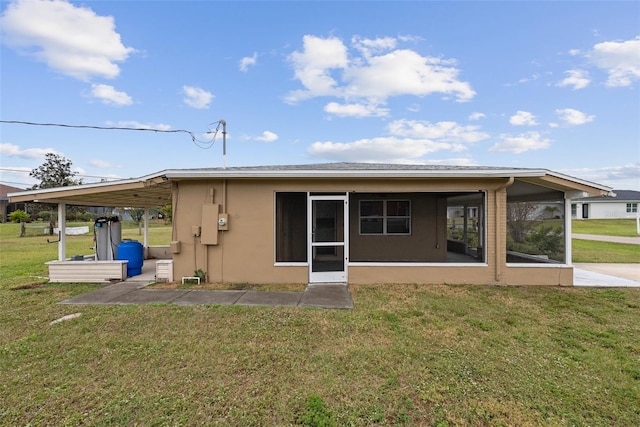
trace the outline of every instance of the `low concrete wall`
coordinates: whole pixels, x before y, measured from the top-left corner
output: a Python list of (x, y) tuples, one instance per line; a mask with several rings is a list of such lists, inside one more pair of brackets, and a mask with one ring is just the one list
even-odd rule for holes
[(169, 245), (163, 246), (148, 246), (146, 249), (145, 259), (172, 259), (172, 256)]
[(51, 261), (46, 263), (49, 269), (49, 281), (59, 283), (72, 283), (76, 282), (83, 283), (107, 283), (121, 281), (125, 280), (127, 276), (127, 260), (103, 261), (86, 260), (84, 261)]

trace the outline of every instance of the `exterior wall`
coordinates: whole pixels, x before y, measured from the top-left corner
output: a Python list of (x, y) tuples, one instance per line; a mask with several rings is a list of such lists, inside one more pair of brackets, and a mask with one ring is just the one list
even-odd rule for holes
[(378, 194), (356, 193), (350, 197), (350, 237), (349, 241), (350, 259), (353, 262), (367, 261), (372, 262), (378, 261), (427, 262), (445, 262), (447, 253), (446, 242), (446, 199), (439, 197), (435, 194), (423, 193), (408, 193), (393, 195), (388, 199), (401, 200), (411, 200), (411, 235), (359, 235), (359, 200), (378, 200), (382, 197)]
[(539, 264), (532, 268), (530, 263), (516, 266), (510, 265), (506, 267), (504, 275), (504, 280), (506, 284), (528, 285), (548, 285), (573, 286), (573, 267), (564, 265), (555, 265)]
[[(636, 213), (627, 213), (626, 208), (627, 202), (574, 202), (577, 206), (576, 214), (575, 218), (582, 219), (582, 204), (588, 204), (589, 206), (588, 219), (613, 219), (636, 218)], [(638, 203), (640, 208), (640, 202), (628, 202), (631, 203)]]
[[(193, 275), (195, 270), (202, 269), (207, 273), (209, 282), (306, 283), (308, 279), (308, 267), (306, 263), (295, 263), (287, 265), (275, 265), (275, 192), (349, 192), (356, 201), (360, 193), (401, 192), (405, 193), (486, 191), (486, 236), (487, 258), (485, 263), (469, 264), (371, 265), (354, 264), (348, 267), (348, 282), (353, 283), (454, 283), (487, 284), (497, 283), (512, 284), (571, 284), (571, 278), (565, 274), (571, 267), (563, 269), (539, 267), (533, 268), (508, 268), (506, 264), (506, 201), (505, 178), (476, 180), (459, 179), (453, 180), (385, 179), (298, 179), (294, 180), (278, 179), (251, 179), (184, 181), (174, 182), (174, 230), (172, 240), (181, 242), (179, 253), (174, 253), (174, 280)], [(193, 236), (193, 226), (200, 226), (202, 230), (217, 226), (218, 218), (213, 215), (203, 218), (203, 204), (219, 204), (219, 212), (228, 214), (228, 231), (217, 231), (217, 245), (202, 245), (198, 236)], [(437, 206), (446, 222), (446, 207), (425, 197), (424, 213), (433, 212)], [(351, 205), (351, 232), (357, 229), (357, 218)], [(355, 251), (364, 250), (356, 237), (351, 244)], [(446, 251), (446, 234), (442, 234), (441, 249)], [(417, 220), (416, 214), (412, 212), (412, 221)]]

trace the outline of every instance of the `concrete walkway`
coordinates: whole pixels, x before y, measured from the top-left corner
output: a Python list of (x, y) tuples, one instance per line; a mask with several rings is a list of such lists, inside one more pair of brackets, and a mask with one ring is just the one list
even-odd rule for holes
[(640, 264), (624, 264), (602, 263), (574, 263), (574, 286), (607, 287), (640, 287)]
[(602, 235), (580, 234), (572, 233), (572, 238), (584, 240), (591, 240), (609, 242), (618, 243), (635, 244), (640, 245), (640, 236), (636, 237), (607, 236)]
[(148, 283), (144, 282), (127, 281), (103, 287), (96, 291), (82, 295), (60, 302), (60, 304), (156, 304), (161, 303), (183, 305), (234, 305), (311, 307), (337, 309), (352, 309), (354, 305), (347, 284), (328, 284), (308, 285), (304, 292), (277, 292), (233, 290), (182, 290), (160, 289), (144, 289)]

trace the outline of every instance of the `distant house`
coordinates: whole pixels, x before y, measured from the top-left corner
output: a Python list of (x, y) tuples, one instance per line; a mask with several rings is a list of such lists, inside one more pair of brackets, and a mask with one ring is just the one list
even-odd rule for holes
[(23, 189), (6, 185), (4, 184), (0, 184), (0, 210), (1, 214), (0, 218), (0, 222), (6, 222), (10, 213), (18, 209), (24, 210), (24, 203), (10, 203), (7, 194), (20, 191), (23, 191)]
[(579, 198), (572, 200), (571, 211), (572, 218), (579, 219), (608, 219), (635, 218), (638, 214), (638, 206), (640, 203), (640, 191), (626, 190), (612, 190), (616, 197), (601, 197)]

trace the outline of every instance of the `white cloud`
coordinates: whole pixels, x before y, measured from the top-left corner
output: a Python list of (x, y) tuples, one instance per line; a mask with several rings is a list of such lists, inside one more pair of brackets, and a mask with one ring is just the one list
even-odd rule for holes
[(255, 140), (263, 142), (267, 142), (267, 143), (275, 141), (278, 139), (278, 135), (270, 131), (264, 131), (260, 137), (256, 137)]
[(125, 61), (134, 49), (123, 45), (120, 36), (116, 31), (113, 16), (100, 16), (87, 7), (77, 6), (62, 0), (18, 0), (8, 5), (0, 20), (4, 43), (21, 53), (32, 56), (45, 63), (54, 70), (62, 74), (86, 81), (93, 77), (114, 78), (119, 75), (120, 69), (117, 63)]
[(113, 166), (111, 163), (104, 160), (93, 160), (89, 162), (90, 165), (97, 168), (109, 168)]
[(474, 121), (476, 121), (486, 117), (487, 116), (483, 113), (479, 112), (474, 112), (469, 116), (469, 120)]
[(565, 71), (568, 76), (556, 85), (561, 87), (570, 86), (575, 90), (582, 89), (586, 87), (590, 84), (591, 80), (588, 72), (583, 70), (574, 69)]
[(630, 163), (630, 164), (614, 166), (607, 166), (599, 168), (585, 168), (561, 170), (560, 172), (573, 176), (579, 177), (583, 179), (605, 185), (620, 190), (633, 190), (640, 191), (640, 163)]
[[(436, 57), (422, 56), (414, 51), (406, 49), (396, 49), (397, 40), (393, 38), (366, 39), (355, 36), (352, 40), (354, 49), (351, 53), (341, 39), (334, 37), (324, 38), (308, 35), (303, 37), (303, 50), (293, 52), (289, 57), (294, 69), (295, 76), (305, 88), (290, 92), (285, 99), (288, 103), (293, 103), (318, 96), (330, 96), (344, 100), (346, 105), (383, 105), (389, 97), (406, 95), (423, 96), (439, 93), (447, 97), (454, 97), (458, 102), (468, 101), (476, 95), (469, 83), (458, 80), (459, 71), (455, 66), (455, 61)], [(332, 108), (336, 114), (345, 114), (346, 108), (339, 108), (339, 103), (333, 103)], [(369, 109), (371, 115), (380, 115), (380, 109)], [(360, 115), (365, 111), (359, 109), (356, 115)]]
[(183, 92), (185, 96), (182, 100), (189, 106), (198, 109), (204, 109), (208, 108), (210, 104), (214, 97), (213, 94), (203, 89), (198, 87), (188, 86), (184, 85), (183, 88)]
[(524, 111), (518, 110), (516, 114), (510, 117), (509, 122), (511, 125), (518, 126), (534, 126), (538, 124), (535, 117), (532, 113)]
[(585, 124), (594, 120), (595, 116), (593, 115), (588, 115), (578, 110), (568, 108), (564, 109), (556, 109), (555, 112), (558, 116), (565, 124), (575, 126)]
[(99, 84), (92, 84), (91, 89), (91, 96), (98, 99), (103, 103), (109, 105), (122, 106), (133, 105), (133, 100), (126, 92), (118, 91), (111, 85)]
[(413, 161), (429, 153), (452, 148), (452, 144), (431, 141), (426, 139), (422, 140), (407, 138), (384, 137), (369, 139), (361, 139), (350, 143), (332, 142), (315, 142), (307, 149), (310, 155), (326, 159), (344, 161), (375, 162), (389, 162), (393, 163)]
[(136, 121), (126, 121), (112, 122), (108, 121), (107, 125), (118, 127), (136, 129), (144, 129), (167, 130), (171, 130), (171, 125), (163, 124), (161, 123), (157, 124), (147, 123), (143, 123)]
[(243, 72), (247, 72), (249, 67), (255, 65), (257, 62), (257, 52), (253, 52), (255, 53), (250, 57), (243, 57), (240, 61), (239, 66), (239, 70)]
[(632, 85), (634, 81), (640, 80), (640, 35), (634, 39), (623, 41), (612, 41), (596, 44), (586, 55), (591, 62), (608, 73), (608, 77), (606, 85), (610, 87), (622, 87)]
[(52, 148), (36, 148), (22, 149), (17, 145), (9, 143), (0, 143), (0, 155), (3, 157), (17, 157), (25, 159), (30, 159), (43, 160), (47, 153), (61, 154)]
[(479, 126), (463, 126), (451, 121), (444, 121), (433, 124), (426, 121), (403, 120), (392, 121), (388, 126), (390, 133), (396, 136), (401, 136), (421, 139), (438, 140), (444, 142), (449, 142), (454, 144), (467, 143), (474, 143), (482, 140), (489, 139), (490, 134), (479, 131)]
[(493, 145), (489, 150), (491, 152), (508, 152), (517, 154), (533, 150), (545, 149), (549, 147), (551, 140), (544, 138), (537, 132), (532, 132), (534, 131), (518, 135), (514, 135), (504, 134), (500, 135), (501, 141)]
[(286, 98), (287, 102), (294, 103), (298, 101), (317, 96), (338, 95), (337, 83), (329, 72), (333, 69), (343, 69), (348, 66), (347, 49), (339, 38), (332, 37), (324, 39), (306, 34), (303, 38), (303, 52), (294, 51), (289, 57), (294, 67), (296, 79), (300, 80), (305, 89), (291, 92)]
[(389, 110), (384, 108), (380, 108), (376, 105), (354, 104), (340, 104), (336, 102), (331, 102), (324, 106), (324, 111), (328, 113), (343, 117), (370, 117), (374, 116), (379, 117), (383, 117), (388, 116)]
[(391, 37), (387, 37), (374, 39), (370, 39), (362, 38), (359, 36), (353, 36), (351, 42), (355, 49), (359, 50), (365, 57), (369, 57), (373, 54), (393, 49), (396, 47), (397, 43), (396, 39)]
[(9, 185), (13, 187), (24, 189), (32, 186), (38, 183), (37, 180), (29, 176), (29, 174), (33, 168), (16, 166), (9, 166), (7, 167), (0, 167), (0, 181)]
[(399, 120), (391, 122), (388, 126), (390, 136), (356, 140), (351, 142), (316, 142), (309, 147), (308, 151), (310, 155), (330, 160), (345, 161), (375, 162), (425, 164), (433, 161), (422, 157), (428, 154), (440, 151), (459, 152), (466, 150), (468, 144), (489, 138), (488, 133), (480, 132), (476, 126), (463, 126), (453, 122), (439, 122), (434, 124), (424, 121)]

